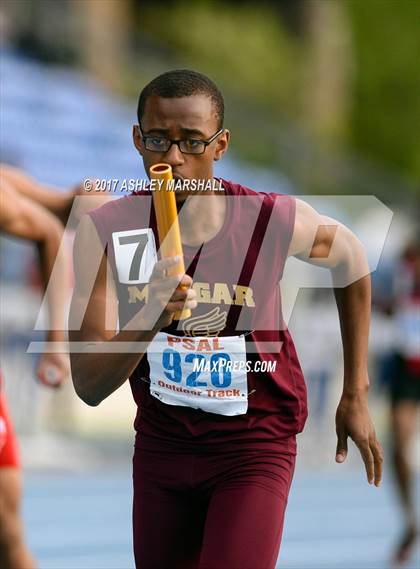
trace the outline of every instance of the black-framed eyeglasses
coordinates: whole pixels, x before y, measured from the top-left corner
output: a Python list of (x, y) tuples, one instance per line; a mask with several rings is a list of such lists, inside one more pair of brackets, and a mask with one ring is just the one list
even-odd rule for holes
[(191, 138), (179, 140), (172, 140), (164, 137), (153, 135), (144, 135), (139, 124), (138, 126), (146, 149), (153, 152), (167, 153), (174, 143), (176, 144), (181, 152), (185, 154), (193, 154), (197, 155), (202, 154), (205, 152), (207, 146), (213, 142), (224, 130), (224, 128), (219, 129), (216, 133), (206, 140), (203, 140)]

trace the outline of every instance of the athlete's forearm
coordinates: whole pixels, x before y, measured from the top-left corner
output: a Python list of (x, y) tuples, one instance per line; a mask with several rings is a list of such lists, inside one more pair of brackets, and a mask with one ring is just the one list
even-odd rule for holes
[[(82, 353), (72, 353), (70, 357), (73, 383), (78, 396), (88, 405), (96, 406), (120, 387), (131, 375), (147, 351), (147, 346), (153, 339), (158, 329), (149, 330), (141, 312), (135, 317), (136, 322), (130, 321), (132, 330), (122, 330), (109, 339), (97, 341), (70, 332), (70, 338), (85, 341), (87, 346)], [(118, 352), (120, 343), (125, 343), (120, 352)]]
[(339, 315), (344, 357), (344, 392), (350, 395), (367, 391), (369, 384), (367, 368), (368, 360), (368, 343), (371, 307), (371, 287), (370, 274), (346, 287), (334, 289)]
[(15, 191), (49, 210), (52, 213), (62, 219), (62, 215), (63, 211), (69, 209), (71, 204), (69, 195), (57, 188), (49, 187), (42, 185), (25, 173), (19, 169), (12, 166), (2, 164), (0, 167), (0, 179), (12, 185)]
[(68, 266), (65, 251), (61, 246), (63, 231), (62, 224), (58, 221), (50, 224), (44, 238), (37, 243), (39, 258), (39, 266), (42, 283), (48, 307), (48, 326), (47, 341), (64, 341), (65, 319), (65, 308), (68, 297)]

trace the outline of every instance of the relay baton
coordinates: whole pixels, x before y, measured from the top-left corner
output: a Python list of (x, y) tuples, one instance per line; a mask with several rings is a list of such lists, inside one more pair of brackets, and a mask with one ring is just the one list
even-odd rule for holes
[[(161, 254), (162, 258), (166, 258), (179, 255), (181, 257), (179, 262), (167, 270), (168, 276), (173, 276), (181, 274), (185, 275), (185, 269), (180, 231), (174, 189), (169, 186), (169, 182), (173, 179), (171, 166), (165, 163), (160, 163), (153, 165), (150, 169), (150, 179), (161, 180), (161, 186), (152, 192), (153, 198), (153, 202), (156, 215)], [(186, 309), (174, 313), (174, 320), (182, 320), (190, 317), (191, 313), (190, 309)]]

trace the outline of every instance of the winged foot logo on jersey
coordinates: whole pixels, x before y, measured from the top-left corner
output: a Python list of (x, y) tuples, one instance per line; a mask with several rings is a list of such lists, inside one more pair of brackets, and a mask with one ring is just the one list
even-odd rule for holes
[(221, 312), (218, 306), (207, 313), (203, 315), (195, 317), (191, 317), (184, 321), (182, 328), (184, 333), (188, 336), (216, 336), (225, 328), (227, 317), (227, 312)]

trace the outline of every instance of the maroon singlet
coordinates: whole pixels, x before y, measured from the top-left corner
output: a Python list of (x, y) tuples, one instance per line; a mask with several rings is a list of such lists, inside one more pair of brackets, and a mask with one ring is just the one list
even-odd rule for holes
[[(246, 333), (247, 356), (249, 360), (276, 360), (275, 372), (248, 372), (248, 410), (244, 415), (226, 416), (186, 407), (165, 404), (150, 394), (149, 367), (146, 354), (130, 378), (131, 389), (138, 408), (135, 424), (137, 443), (150, 447), (203, 450), (214, 448), (233, 449), (243, 444), (247, 448), (257, 448), (294, 451), (295, 435), (303, 429), (307, 415), (306, 389), (303, 376), (292, 339), (282, 319), (280, 290), (278, 284), (281, 279), (294, 226), (295, 214), (295, 198), (285, 195), (257, 192), (233, 182), (221, 180), (228, 200), (225, 221), (217, 235), (200, 247), (183, 246), (186, 271), (193, 279), (193, 283), (206, 283), (206, 293), (191, 316), (198, 320), (215, 310), (225, 319), (225, 325), (218, 335), (220, 339), (238, 333), (238, 328)], [(113, 234), (142, 228), (151, 228), (158, 248), (158, 238), (151, 192), (139, 192), (108, 203), (90, 214), (102, 243), (106, 249), (116, 285), (119, 302), (119, 320), (121, 328), (145, 303), (139, 298), (133, 300), (133, 286), (120, 282), (115, 256)], [(253, 306), (236, 306), (234, 291), (237, 284), (252, 287)], [(184, 337), (189, 323), (174, 323), (164, 332)], [(269, 342), (277, 346), (282, 343), (280, 353), (266, 349)], [(265, 342), (263, 350), (258, 348), (261, 342)], [(233, 301), (226, 297), (228, 291)]]

